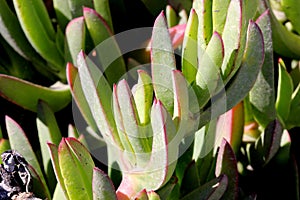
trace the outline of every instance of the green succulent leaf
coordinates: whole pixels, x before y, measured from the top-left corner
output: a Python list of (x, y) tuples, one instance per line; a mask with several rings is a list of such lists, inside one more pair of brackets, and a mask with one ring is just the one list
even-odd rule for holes
[(53, 5), (55, 12), (58, 23), (61, 29), (64, 30), (68, 23), (72, 19), (72, 15), (69, 6), (69, 1), (53, 0)]
[(214, 0), (212, 3), (212, 15), (213, 31), (221, 34), (223, 31), (226, 20), (227, 13), (230, 2), (230, 0)]
[(93, 199), (92, 188), (92, 181), (94, 164), (92, 159), (87, 149), (79, 142), (73, 138), (64, 138), (61, 142), (58, 148), (58, 158), (60, 170), (65, 186), (67, 192), (70, 199)]
[(38, 0), (26, 1), (18, 0), (14, 0), (13, 2), (19, 21), (24, 32), (27, 38), (35, 50), (45, 59), (53, 65), (56, 70), (61, 70), (64, 66), (64, 61), (62, 56), (59, 52), (56, 47), (55, 40), (55, 32), (45, 6), (42, 1)]
[(83, 89), (81, 83), (80, 78), (78, 74), (78, 70), (72, 63), (68, 63), (67, 66), (67, 76), (68, 84), (69, 84), (72, 95), (79, 109), (85, 120), (92, 129), (96, 132), (98, 132), (97, 124), (96, 123), (93, 117), (93, 115), (89, 107), (89, 105), (84, 95)]
[(261, 70), (258, 75), (257, 79), (254, 85), (249, 94), (249, 99), (251, 103), (252, 107), (252, 111), (256, 120), (265, 127), (270, 122), (275, 119), (276, 115), (275, 108), (275, 99), (274, 76), (273, 66), (274, 68), (273, 56), (272, 29), (270, 29), (271, 25), (269, 15), (269, 11), (265, 11), (256, 21), (257, 25), (258, 24), (262, 31), (264, 39), (265, 57), (263, 65)]
[(57, 181), (58, 181), (55, 191), (55, 194), (56, 192), (60, 194), (56, 194), (59, 195), (62, 195), (59, 193), (62, 193), (58, 191), (62, 191), (63, 195), (64, 195), (65, 199), (69, 199), (69, 197), (66, 189), (66, 185), (65, 185), (63, 177), (61, 173), (59, 162), (58, 153), (58, 149), (57, 145), (51, 143), (47, 143), (48, 148), (51, 156), (52, 165), (56, 176)]
[(6, 119), (6, 127), (9, 139), (10, 145), (10, 147), (18, 152), (22, 155), (23, 155), (26, 160), (32, 167), (36, 173), (40, 180), (41, 186), (43, 188), (41, 192), (45, 197), (50, 198), (50, 193), (48, 189), (47, 185), (38, 161), (34, 152), (26, 135), (20, 126), (14, 120), (7, 116), (6, 115), (5, 121)]
[(300, 85), (299, 83), (297, 87), (294, 91), (292, 95), (292, 101), (291, 101), (289, 117), (286, 123), (286, 127), (288, 130), (292, 128), (292, 127), (299, 126), (300, 122), (300, 118), (297, 117), (297, 113), (299, 113), (300, 111)]
[(180, 199), (183, 200), (208, 200), (221, 199), (223, 196), (227, 188), (228, 184), (229, 181), (227, 176), (222, 174), (217, 178), (213, 179), (210, 181), (194, 190), (193, 191), (182, 198)]
[(69, 8), (70, 11), (72, 15), (72, 18), (76, 18), (82, 16), (83, 14), (83, 7), (88, 7), (93, 8), (93, 0), (68, 0)]
[(49, 106), (45, 102), (41, 101), (39, 101), (37, 115), (38, 115), (37, 122), (37, 126), (41, 152), (43, 160), (44, 172), (46, 173), (49, 187), (53, 187), (50, 189), (54, 189), (56, 182), (54, 175), (54, 172), (51, 164), (51, 158), (48, 150), (47, 143), (48, 142), (58, 145), (61, 140), (61, 134), (53, 112)]
[(186, 29), (184, 35), (183, 45), (182, 52), (182, 61), (181, 59), (182, 65), (182, 72), (189, 83), (190, 84), (195, 81), (198, 67), (198, 59), (197, 61), (198, 55), (197, 56), (198, 48), (197, 40), (198, 32), (198, 16), (195, 10), (193, 9), (192, 9), (188, 20)]
[(174, 56), (173, 49), (169, 34), (163, 12), (157, 18), (154, 25), (151, 42), (151, 57), (152, 73), (153, 85), (156, 97), (158, 99), (161, 101), (169, 113), (173, 114), (173, 94), (172, 79), (171, 81), (172, 76), (171, 74), (173, 69), (176, 69), (175, 57)]
[(116, 193), (113, 185), (111, 181), (107, 175), (102, 171), (99, 169), (95, 167), (93, 170), (93, 179), (92, 183), (93, 187), (93, 200), (117, 200)]
[(122, 54), (114, 37), (112, 32), (103, 18), (103, 17), (98, 14), (95, 10), (88, 8), (84, 8), (84, 17), (87, 28), (90, 35), (96, 48), (92, 51), (97, 54), (95, 59), (99, 59), (100, 67), (104, 73), (108, 81), (111, 86), (115, 83), (125, 74), (126, 70), (125, 63), (123, 59)]
[(208, 0), (202, 0), (198, 1), (194, 1), (193, 3), (193, 7), (195, 10), (199, 18), (198, 31), (198, 40), (197, 38), (198, 44), (198, 53), (203, 51), (210, 40), (211, 37), (213, 32), (212, 33), (213, 28), (212, 19), (212, 1)]
[(112, 33), (114, 32), (113, 29), (113, 24), (111, 14), (109, 3), (109, 0), (94, 0), (93, 3), (94, 3), (94, 7), (98, 14), (99, 12), (100, 16), (102, 16), (104, 20), (107, 24), (109, 28), (112, 32)]
[(236, 199), (238, 194), (238, 178), (237, 161), (234, 153), (233, 150), (230, 145), (226, 140), (227, 139), (223, 139), (221, 144), (220, 147), (217, 158), (216, 168), (215, 172), (216, 176), (220, 176), (221, 174), (225, 174), (228, 178), (228, 187), (223, 197), (225, 199)]
[(161, 199), (171, 199), (169, 198), (174, 190), (175, 187), (178, 182), (178, 181), (177, 177), (173, 176), (166, 184), (167, 185), (165, 185), (157, 191), (156, 191), (158, 195), (159, 195)]
[(28, 41), (21, 27), (17, 17), (15, 15), (9, 7), (6, 0), (1, 0), (0, 3), (0, 32), (3, 37), (15, 51), (28, 60), (31, 60), (36, 61), (40, 59), (42, 58), (37, 54)]
[(66, 38), (66, 46), (65, 50), (66, 52), (66, 56), (67, 60), (71, 62), (75, 65), (77, 65), (77, 57), (78, 53), (82, 50), (85, 50), (85, 35), (86, 33), (85, 28), (84, 17), (78, 17), (69, 22), (66, 28), (65, 36)]
[[(49, 88), (34, 84), (21, 79), (16, 78), (14, 77), (1, 74), (0, 77), (0, 95), (5, 98), (24, 108), (34, 112), (38, 111), (37, 110), (37, 105), (39, 99), (47, 102), (51, 109), (55, 112), (60, 110), (69, 104), (71, 100), (70, 92), (68, 87), (64, 85), (55, 87), (55, 86)], [(18, 92), (15, 90), (18, 89)]]
[(168, 5), (166, 7), (166, 16), (168, 27), (170, 28), (178, 24), (178, 21), (176, 12), (173, 8), (172, 6)]
[[(238, 103), (244, 99), (253, 86), (256, 80), (264, 60), (264, 46), (263, 37), (259, 27), (256, 23), (250, 21), (248, 26), (247, 37), (247, 41), (244, 56), (240, 67), (236, 74), (230, 80), (227, 80), (226, 88), (226, 92), (222, 91), (213, 99), (212, 106), (206, 110), (201, 115), (201, 119), (199, 127), (201, 127), (207, 123), (211, 118), (215, 118), (220, 115), (234, 107)], [(225, 98), (228, 101), (223, 102)], [(239, 86), (243, 85), (243, 87)]]
[(139, 117), (140, 123), (144, 125), (148, 124), (150, 121), (150, 112), (152, 104), (153, 98), (153, 89), (152, 80), (150, 76), (144, 71), (143, 70), (139, 70), (137, 71), (138, 75), (138, 81), (136, 85), (132, 88), (132, 92), (133, 94), (137, 112)]
[(94, 119), (97, 124), (98, 130), (100, 130), (104, 138), (113, 143), (115, 143), (121, 148), (123, 148), (118, 134), (113, 116), (112, 100), (112, 92), (108, 82), (107, 82), (105, 78), (99, 69), (94, 65), (90, 59), (86, 58), (83, 52), (80, 52), (77, 59), (79, 75), (82, 89), (86, 99), (88, 103)]
[(293, 91), (293, 84), (292, 79), (289, 74), (286, 70), (285, 64), (284, 64), (283, 60), (280, 59), (278, 65), (279, 69), (278, 86), (277, 91), (276, 108), (278, 115), (282, 121), (283, 122), (285, 122), (288, 118), (290, 110), (291, 103)]

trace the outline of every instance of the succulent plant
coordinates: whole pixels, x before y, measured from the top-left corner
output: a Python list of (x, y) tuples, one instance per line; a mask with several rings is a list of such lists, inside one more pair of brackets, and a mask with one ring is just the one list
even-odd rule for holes
[[(9, 155), (0, 168), (5, 170), (12, 166), (11, 158), (23, 157), (26, 161), (14, 168), (20, 174), (24, 173), (32, 178), (32, 190), (17, 191), (18, 195), (32, 195), (41, 199), (233, 199), (277, 198), (299, 199), (298, 157), (293, 148), (297, 142), (296, 132), (299, 128), (299, 87), (300, 78), (298, 37), (299, 33), (298, 6), (295, 0), (268, 1), (264, 0), (242, 0), (149, 1), (145, 0), (132, 2), (133, 6), (121, 1), (97, 0), (93, 1), (55, 0), (47, 2), (36, 0), (23, 2), (19, 0), (8, 1), (0, 0), (0, 95), (30, 112), (36, 122), (32, 124), (22, 123), (22, 114), (14, 120), (6, 114), (0, 136), (0, 152)], [(66, 112), (71, 120), (61, 117), (61, 111)], [(141, 25), (135, 22), (136, 17), (143, 19)], [(1, 181), (0, 190), (8, 183)], [(137, 28), (143, 26), (152, 26), (154, 20), (153, 28)], [(5, 173), (0, 173), (0, 177), (4, 180)], [(264, 188), (267, 184), (273, 189)], [(127, 28), (136, 28), (122, 32)]]

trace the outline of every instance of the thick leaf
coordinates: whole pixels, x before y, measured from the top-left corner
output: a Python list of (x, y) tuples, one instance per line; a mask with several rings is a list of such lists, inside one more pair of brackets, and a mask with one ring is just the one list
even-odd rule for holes
[(173, 49), (163, 12), (157, 18), (155, 22), (152, 34), (151, 45), (151, 58), (152, 76), (154, 89), (157, 100), (158, 99), (161, 101), (169, 113), (173, 113), (173, 102), (172, 77), (171, 73), (173, 69), (176, 69), (175, 58), (173, 53)]
[(69, 63), (67, 65), (67, 76), (68, 84), (69, 84), (72, 95), (79, 109), (85, 120), (88, 124), (93, 130), (94, 132), (98, 132), (97, 124), (96, 123), (93, 117), (92, 113), (90, 109), (87, 101), (84, 95), (84, 94), (81, 83), (80, 82), (80, 78), (78, 74), (78, 70), (73, 64)]
[(69, 6), (69, 1), (53, 0), (53, 5), (55, 12), (58, 23), (61, 29), (64, 30), (66, 26), (68, 23), (72, 18), (71, 12)]
[(66, 28), (66, 34), (65, 32), (66, 42), (66, 46), (65, 51), (66, 49), (66, 54), (67, 60), (71, 62), (75, 65), (77, 65), (77, 57), (78, 53), (82, 50), (85, 50), (85, 33), (86, 35), (85, 28), (84, 17), (78, 17), (69, 22)]
[(147, 135), (141, 135), (145, 132), (140, 131), (140, 123), (139, 119), (134, 100), (128, 85), (125, 80), (121, 80), (118, 85), (114, 87), (114, 92), (113, 90), (114, 96), (113, 102), (114, 108), (114, 114), (116, 122), (117, 127), (121, 141), (123, 142), (123, 137), (125, 137), (126, 142), (122, 144), (125, 145), (128, 140), (133, 151), (134, 155), (137, 159), (136, 163), (134, 165), (141, 167), (148, 162), (147, 156), (142, 154), (151, 152), (151, 142), (148, 142)]
[(101, 130), (103, 137), (114, 144), (115, 142), (120, 148), (124, 148), (121, 143), (117, 132), (112, 110), (112, 92), (110, 87), (105, 78), (101, 72), (96, 66), (92, 64), (90, 60), (86, 60), (85, 56), (82, 51), (78, 56), (77, 62), (79, 66), (78, 68), (81, 85), (83, 92), (88, 103), (94, 119), (97, 124), (98, 130)]
[[(263, 37), (261, 32), (259, 28), (254, 22), (250, 22), (248, 27), (247, 42), (244, 55), (241, 66), (235, 75), (226, 86), (226, 93), (223, 91), (214, 98), (213, 97), (212, 107), (207, 109), (201, 116), (200, 127), (207, 123), (211, 119), (215, 118), (226, 111), (230, 110), (234, 106), (238, 103), (245, 98), (255, 82), (264, 60), (264, 48)], [(225, 103), (224, 99), (228, 100)], [(240, 86), (243, 85), (243, 87)]]
[(237, 199), (238, 191), (238, 178), (237, 161), (234, 153), (233, 150), (228, 142), (224, 139), (223, 140), (220, 146), (217, 159), (216, 168), (215, 172), (216, 176), (220, 176), (221, 174), (225, 174), (228, 178), (228, 187), (223, 197), (221, 198), (226, 199)]
[(93, 8), (93, 0), (68, 0), (69, 8), (71, 12), (73, 18), (79, 17), (83, 15), (83, 7), (88, 7)]
[(181, 186), (181, 190), (183, 194), (186, 194), (191, 192), (200, 186), (200, 181), (198, 169), (197, 164), (196, 165), (195, 161), (192, 161), (186, 169), (185, 172), (184, 176), (182, 180)]
[(177, 177), (173, 176), (168, 182), (168, 183), (158, 190), (157, 192), (161, 199), (165, 200), (169, 198), (171, 195), (171, 194), (175, 187), (178, 182), (178, 181)]
[[(14, 77), (5, 75), (0, 75), (0, 95), (5, 98), (26, 109), (36, 112), (37, 108), (38, 100), (40, 99), (48, 103), (48, 104), (54, 112), (58, 111), (68, 105), (71, 100), (71, 96), (70, 93), (69, 88), (65, 86), (61, 86), (49, 88), (34, 84)], [(15, 90), (18, 89), (18, 92)]]
[(212, 1), (208, 0), (201, 0), (199, 1), (194, 1), (193, 3), (193, 7), (197, 13), (198, 17), (199, 17), (198, 34), (198, 53), (202, 52), (206, 47), (206, 46), (210, 40), (211, 37), (213, 32), (212, 31), (212, 6)]
[(58, 157), (61, 174), (63, 178), (65, 184), (66, 190), (70, 199), (92, 199), (92, 180), (94, 164), (92, 159), (87, 149), (80, 143), (75, 139), (71, 138), (67, 138), (62, 140), (59, 146), (58, 151)]
[(0, 3), (0, 32), (1, 34), (13, 49), (21, 55), (28, 60), (37, 61), (42, 58), (37, 54), (28, 41), (23, 31), (17, 18), (13, 12), (11, 10), (7, 4), (7, 0), (1, 0)]
[(286, 123), (286, 127), (288, 130), (292, 128), (292, 127), (299, 126), (300, 124), (300, 119), (298, 116), (297, 118), (297, 113), (299, 113), (300, 109), (300, 85), (299, 83), (297, 87), (294, 91), (292, 97), (292, 101), (291, 101), (289, 117)]
[(284, 122), (287, 120), (287, 119), (289, 115), (291, 102), (292, 98), (293, 90), (293, 83), (291, 78), (289, 74), (286, 70), (283, 60), (280, 59), (278, 64), (279, 70), (278, 85), (277, 90), (276, 109), (279, 116), (283, 123)]
[(52, 199), (55, 200), (67, 200), (67, 198), (66, 198), (64, 193), (60, 185), (58, 184), (57, 183)]
[(139, 118), (141, 124), (145, 125), (149, 123), (150, 121), (150, 110), (152, 105), (153, 97), (153, 87), (151, 78), (146, 72), (142, 70), (137, 70), (138, 76), (138, 82), (132, 89), (132, 91), (134, 98), (135, 103)]
[(93, 187), (93, 200), (117, 200), (115, 189), (111, 181), (107, 175), (102, 171), (99, 169), (95, 167), (93, 170), (93, 179), (92, 183)]
[(230, 3), (230, 0), (214, 0), (212, 3), (212, 17), (213, 27), (213, 31), (215, 31), (221, 34), (223, 31), (226, 19), (227, 13), (228, 8)]
[(269, 15), (269, 11), (266, 11), (257, 19), (256, 23), (258, 24), (262, 31), (264, 39), (265, 57), (263, 65), (261, 70), (258, 75), (257, 79), (253, 87), (250, 92), (249, 97), (252, 107), (252, 111), (256, 120), (265, 127), (270, 121), (274, 120), (276, 116), (275, 109), (275, 99), (274, 76), (274, 70), (273, 53), (272, 34), (270, 20)]
[(112, 32), (114, 32), (113, 29), (113, 24), (111, 14), (109, 3), (109, 0), (94, 0), (93, 3), (94, 3), (94, 7), (98, 14), (99, 12), (100, 16), (102, 16), (104, 20), (107, 24), (109, 28)]
[(196, 83), (199, 88), (199, 94), (198, 98), (200, 102), (200, 109), (204, 106), (215, 93), (218, 85), (219, 84), (223, 85), (221, 81), (222, 81), (222, 77), (219, 70), (222, 64), (224, 55), (224, 48), (222, 39), (220, 35), (216, 32), (214, 32), (207, 46), (206, 50), (202, 53), (201, 57), (198, 57), (199, 62), (196, 78)]
[(198, 59), (197, 61), (198, 55), (197, 56), (198, 48), (197, 40), (198, 30), (198, 16), (195, 10), (193, 9), (192, 9), (189, 17), (186, 29), (184, 36), (182, 54), (182, 58), (181, 63), (182, 61), (182, 72), (189, 83), (190, 84), (195, 80), (197, 72), (198, 66)]
[(227, 188), (228, 182), (229, 181), (226, 175), (220, 175), (219, 177), (214, 179), (199, 187), (193, 191), (182, 198), (180, 199), (183, 200), (208, 200), (221, 199), (223, 195)]
[(241, 102), (225, 113), (223, 115), (219, 116), (217, 124), (216, 135), (217, 138), (224, 138), (228, 141), (235, 153), (236, 154), (240, 151), (240, 147), (242, 140), (244, 128), (244, 107), (242, 102)]
[(45, 102), (41, 101), (39, 101), (37, 114), (38, 116), (37, 121), (37, 125), (39, 140), (43, 161), (44, 171), (46, 173), (49, 187), (53, 190), (56, 184), (56, 180), (54, 176), (54, 172), (51, 164), (51, 160), (48, 148), (46, 144), (49, 142), (54, 143), (52, 144), (58, 145), (62, 137), (57, 123), (53, 112)]
[(123, 59), (122, 54), (116, 41), (111, 31), (105, 21), (95, 10), (88, 8), (84, 8), (84, 16), (85, 22), (87, 26), (88, 31), (93, 41), (95, 48), (90, 56), (94, 56), (96, 54), (94, 59), (99, 61), (100, 68), (104, 73), (108, 81), (111, 86), (115, 83), (117, 83), (120, 78), (126, 73), (125, 63)]
[(223, 76), (226, 77), (230, 74), (233, 69), (233, 67), (237, 68), (240, 66), (228, 65), (227, 64), (233, 51), (239, 49), (241, 41), (241, 35), (243, 19), (242, 18), (242, 1), (238, 0), (234, 0), (230, 2), (227, 13), (226, 21), (222, 35), (223, 40), (224, 44), (224, 53), (225, 51), (224, 61), (222, 67)]
[(35, 170), (37, 174), (38, 175), (43, 188), (44, 188), (42, 192), (43, 193), (45, 197), (50, 198), (50, 194), (48, 188), (38, 161), (34, 152), (24, 132), (20, 126), (12, 119), (10, 117), (6, 116), (5, 121), (6, 119), (6, 127), (10, 143), (10, 147), (20, 153), (26, 160)]
[(172, 6), (168, 5), (166, 7), (166, 16), (168, 27), (170, 28), (178, 24), (178, 21), (176, 12), (173, 8)]
[(275, 155), (279, 149), (280, 147), (281, 139), (283, 132), (283, 128), (279, 121), (277, 120), (275, 120), (268, 124), (268, 125), (264, 131), (263, 136), (263, 151), (265, 160), (265, 164), (267, 164)]
[[(56, 189), (56, 190), (61, 190), (64, 195), (65, 198), (68, 199), (69, 199), (68, 192), (67, 194), (66, 186), (64, 182), (64, 180), (62, 176), (59, 164), (58, 151), (58, 147), (56, 145), (49, 143), (47, 143), (47, 144), (51, 158), (52, 164), (58, 183)], [(58, 188), (59, 186), (59, 189), (57, 189)]]
[(55, 69), (60, 70), (64, 67), (64, 61), (62, 56), (57, 50), (55, 42), (55, 32), (45, 6), (42, 1), (38, 0), (26, 1), (18, 0), (14, 0), (13, 2), (19, 21), (24, 32), (27, 38), (33, 47), (42, 57), (48, 61), (53, 65), (54, 65)]

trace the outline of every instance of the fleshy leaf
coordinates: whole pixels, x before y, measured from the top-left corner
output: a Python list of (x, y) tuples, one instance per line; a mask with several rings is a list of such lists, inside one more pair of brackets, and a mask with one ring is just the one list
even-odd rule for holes
[(261, 70), (254, 85), (249, 94), (249, 98), (252, 106), (252, 111), (256, 120), (265, 127), (270, 121), (274, 120), (276, 116), (275, 109), (275, 99), (274, 76), (274, 71), (273, 52), (272, 33), (270, 27), (271, 27), (269, 15), (269, 11), (266, 11), (257, 19), (256, 23), (258, 24), (262, 31), (264, 39), (265, 57), (263, 65)]
[(172, 69), (176, 69), (175, 58), (173, 53), (173, 49), (163, 12), (157, 18), (154, 24), (151, 43), (151, 57), (152, 73), (153, 85), (156, 97), (158, 99), (163, 103), (168, 112), (173, 113), (173, 96), (171, 75)]
[(82, 89), (86, 99), (88, 103), (94, 119), (97, 124), (98, 130), (100, 130), (104, 138), (108, 139), (109, 142), (116, 143), (120, 148), (124, 148), (121, 143), (117, 132), (112, 110), (112, 92), (110, 86), (101, 72), (92, 62), (92, 61), (85, 57), (84, 53), (82, 51), (78, 56), (77, 60), (78, 66), (79, 75)]
[(293, 83), (291, 78), (287, 71), (285, 66), (283, 60), (280, 59), (278, 65), (279, 69), (278, 86), (277, 90), (276, 109), (279, 116), (282, 121), (285, 122), (287, 119), (289, 115), (291, 102), (293, 91)]
[(71, 62), (75, 65), (77, 64), (77, 57), (78, 53), (82, 50), (85, 50), (85, 28), (84, 17), (78, 17), (69, 22), (66, 28), (66, 34), (65, 32), (66, 42), (66, 46), (65, 51), (66, 49), (66, 54), (67, 60)]
[(198, 48), (197, 40), (198, 28), (198, 16), (195, 10), (193, 9), (192, 9), (189, 17), (186, 29), (184, 36), (182, 54), (182, 72), (186, 78), (190, 85), (194, 80), (195, 80), (197, 72), (198, 64), (197, 56)]
[(104, 20), (107, 24), (109, 28), (112, 32), (114, 32), (113, 30), (113, 26), (111, 14), (109, 3), (109, 0), (94, 0), (93, 3), (94, 3), (94, 7), (97, 12), (98, 13), (102, 16)]
[[(45, 87), (28, 82), (24, 80), (20, 79), (14, 77), (1, 74), (0, 77), (0, 95), (5, 98), (24, 108), (34, 112), (38, 111), (37, 110), (37, 106), (39, 98), (40, 99), (48, 103), (48, 104), (54, 112), (59, 111), (70, 103), (71, 99), (69, 88), (65, 85), (56, 87)], [(18, 89), (18, 92), (15, 90)]]
[(94, 164), (92, 159), (87, 149), (79, 142), (75, 139), (71, 138), (62, 139), (58, 149), (58, 157), (61, 174), (63, 178), (65, 184), (66, 190), (70, 199), (92, 199), (92, 177)]
[(93, 183), (92, 181), (93, 189), (93, 200), (117, 200), (117, 199), (114, 187), (111, 181), (107, 175), (104, 172), (99, 169), (95, 167), (93, 170)]
[(230, 0), (214, 0), (212, 3), (212, 8), (213, 12), (212, 13), (213, 27), (213, 31), (221, 34), (223, 31), (226, 20), (227, 13), (230, 2)]
[(90, 109), (87, 101), (84, 95), (84, 94), (81, 83), (80, 82), (80, 78), (78, 74), (78, 70), (72, 63), (68, 63), (67, 66), (67, 76), (68, 84), (69, 84), (72, 95), (81, 113), (88, 124), (96, 133), (98, 130), (97, 125), (93, 117), (92, 113)]
[(44, 171), (46, 173), (49, 187), (53, 190), (56, 184), (56, 181), (54, 175), (53, 169), (51, 164), (51, 160), (47, 145), (46, 146), (47, 142), (50, 142), (54, 144), (58, 145), (61, 139), (61, 134), (53, 112), (45, 102), (41, 101), (39, 101), (37, 114), (38, 116), (37, 121), (37, 125), (39, 140), (43, 161)]
[(244, 128), (244, 110), (243, 103), (241, 102), (225, 113), (218, 118), (217, 127), (216, 132), (217, 138), (225, 138), (229, 143), (236, 154), (239, 152), (242, 140)]
[(108, 81), (111, 86), (115, 83), (117, 83), (120, 78), (125, 74), (126, 70), (125, 63), (123, 59), (122, 54), (116, 41), (111, 31), (105, 21), (95, 10), (88, 8), (84, 8), (84, 17), (87, 27), (89, 33), (93, 41), (95, 47), (96, 47), (91, 55), (93, 56), (95, 52), (96, 55), (94, 59), (99, 60), (100, 68), (104, 73)]
[(215, 172), (216, 176), (220, 176), (221, 174), (225, 174), (228, 178), (228, 187), (223, 197), (225, 199), (237, 199), (238, 191), (238, 180), (237, 161), (234, 153), (229, 143), (224, 139), (223, 139), (222, 143), (221, 143), (217, 158), (216, 168)]

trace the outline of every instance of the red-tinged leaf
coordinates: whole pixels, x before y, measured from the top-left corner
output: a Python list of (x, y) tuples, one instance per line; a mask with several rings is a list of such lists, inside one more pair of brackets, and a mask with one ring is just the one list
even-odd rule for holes
[[(45, 87), (38, 85), (32, 83), (18, 78), (2, 74), (0, 76), (0, 95), (10, 101), (22, 107), (31, 111), (36, 112), (37, 108), (38, 100), (40, 99), (48, 103), (48, 104), (54, 112), (59, 111), (70, 103), (71, 99), (69, 88), (65, 85), (56, 87), (55, 86), (51, 87)], [(17, 88), (18, 92), (15, 92)]]
[(77, 57), (78, 53), (82, 50), (85, 50), (85, 34), (86, 34), (85, 30), (84, 17), (79, 17), (70, 21), (67, 26), (66, 29), (65, 38), (66, 36), (66, 53), (67, 61), (69, 61), (76, 65), (77, 65)]
[(228, 186), (228, 177), (225, 175), (223, 174), (216, 178), (199, 187), (193, 191), (182, 198), (180, 199), (183, 200), (210, 200), (221, 199), (225, 192)]
[(93, 117), (92, 113), (90, 109), (87, 101), (84, 95), (84, 94), (81, 83), (80, 82), (80, 78), (78, 74), (78, 70), (72, 63), (68, 63), (67, 66), (67, 76), (68, 84), (69, 84), (72, 95), (79, 109), (85, 120), (92, 129), (96, 132), (98, 132), (98, 129), (95, 121)]
[(44, 195), (48, 198), (50, 197), (50, 193), (48, 189), (47, 185), (38, 161), (34, 152), (26, 135), (22, 129), (14, 120), (7, 116), (5, 117), (6, 123), (6, 127), (10, 143), (10, 147), (20, 153), (32, 167), (33, 167), (40, 178), (42, 184), (45, 189), (44, 191)]
[(63, 192), (66, 199), (69, 199), (66, 188), (63, 177), (62, 176), (59, 164), (58, 153), (58, 147), (56, 145), (49, 143), (47, 143), (48, 148), (50, 153), (52, 164), (56, 177), (56, 178), (58, 182), (57, 187), (60, 187), (62, 191)]
[(94, 164), (92, 159), (89, 153), (85, 147), (74, 138), (63, 138), (58, 148), (58, 157), (60, 170), (65, 184), (65, 188), (67, 192), (70, 199), (92, 199), (92, 176)]
[[(248, 27), (247, 42), (243, 59), (241, 66), (235, 75), (231, 78), (227, 80), (226, 92), (222, 91), (218, 94), (212, 103), (212, 107), (205, 110), (201, 117), (200, 127), (207, 123), (210, 120), (217, 117), (222, 114), (234, 107), (234, 106), (245, 98), (253, 86), (256, 80), (264, 60), (264, 46), (263, 37), (259, 27), (253, 22), (251, 20)], [(243, 87), (240, 86), (243, 85)]]
[(148, 191), (147, 194), (149, 200), (161, 200), (160, 196), (155, 192), (151, 190), (152, 191)]
[(134, 198), (136, 200), (149, 200), (146, 189), (144, 189), (139, 192), (137, 194)]
[(221, 174), (225, 174), (228, 178), (228, 187), (223, 197), (223, 199), (237, 199), (238, 191), (238, 180), (237, 161), (234, 153), (229, 143), (224, 139), (223, 139), (222, 143), (221, 143), (217, 158), (216, 168), (215, 172), (216, 176), (220, 176)]
[(117, 200), (116, 192), (111, 180), (110, 179), (103, 171), (95, 167), (93, 170), (93, 179), (92, 183), (93, 187), (93, 200), (106, 200), (104, 199), (113, 200)]
[(89, 56), (93, 56), (93, 60), (99, 61), (100, 66), (98, 66), (104, 73), (110, 86), (117, 82), (122, 76), (126, 74), (126, 68), (125, 63), (118, 45), (112, 33), (104, 19), (94, 10), (90, 8), (85, 7), (83, 10), (85, 22), (90, 35), (93, 41), (95, 48)]
[(101, 15), (109, 27), (112, 32), (113, 32), (113, 26), (111, 14), (109, 3), (109, 0), (95, 0), (93, 1), (94, 3), (94, 7), (98, 14), (99, 13)]
[(166, 7), (166, 15), (168, 27), (170, 28), (177, 25), (178, 24), (178, 20), (176, 11), (174, 10), (172, 6), (168, 5)]
[(217, 134), (216, 138), (225, 138), (229, 143), (236, 154), (239, 152), (242, 140), (244, 128), (244, 109), (243, 102), (241, 102), (238, 104), (230, 110), (225, 113), (218, 118), (216, 133)]
[(173, 113), (173, 95), (171, 74), (173, 69), (176, 69), (175, 57), (174, 56), (173, 49), (169, 33), (163, 12), (162, 12), (155, 21), (153, 30), (152, 34), (151, 45), (151, 58), (152, 76), (154, 89), (157, 100), (158, 99), (161, 101), (169, 113)]
[(110, 87), (104, 76), (101, 72), (92, 62), (89, 58), (85, 58), (84, 52), (80, 52), (77, 59), (80, 81), (83, 93), (89, 105), (89, 107), (94, 118), (98, 128), (103, 136), (107, 141), (117, 145), (122, 149), (123, 147), (120, 141), (116, 127), (112, 110), (112, 92)]

